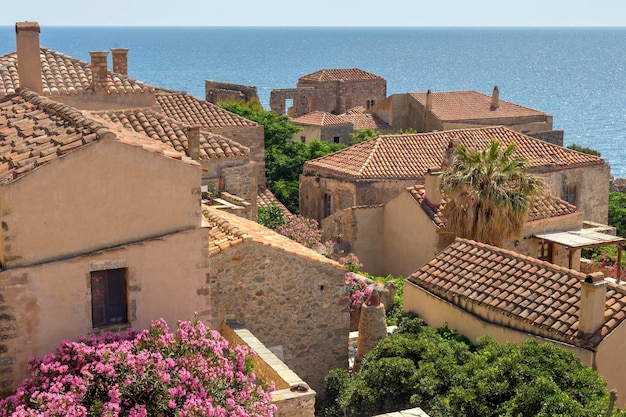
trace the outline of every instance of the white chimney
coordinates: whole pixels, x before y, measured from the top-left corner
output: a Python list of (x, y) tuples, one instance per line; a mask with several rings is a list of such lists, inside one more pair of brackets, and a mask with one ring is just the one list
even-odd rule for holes
[(441, 169), (438, 167), (434, 167), (428, 169), (425, 175), (425, 195), (429, 202), (434, 205), (438, 205), (442, 204), (441, 192), (439, 188), (441, 181)]
[(19, 22), (15, 24), (16, 36), (16, 43), (18, 67), (18, 72), (20, 87), (25, 87), (39, 94), (43, 94), (42, 73), (41, 66), (39, 38), (40, 28), (38, 22)]
[(500, 107), (499, 106), (500, 102), (499, 101), (499, 90), (497, 86), (495, 86), (493, 90), (492, 95), (490, 110), (495, 110)]
[(581, 283), (581, 291), (579, 307), (579, 331), (585, 334), (590, 335), (596, 332), (605, 322), (606, 297), (607, 283), (602, 272), (598, 272), (588, 275)]
[(200, 155), (199, 147), (200, 145), (200, 128), (197, 126), (187, 128), (187, 138), (188, 142), (187, 151), (187, 155), (194, 160), (198, 162)]

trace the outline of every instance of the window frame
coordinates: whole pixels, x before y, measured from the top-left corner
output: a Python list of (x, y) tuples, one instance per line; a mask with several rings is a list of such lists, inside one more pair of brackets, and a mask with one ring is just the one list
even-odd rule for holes
[(128, 292), (128, 273), (127, 268), (110, 268), (112, 269), (95, 270), (90, 272), (91, 312), (92, 328), (100, 328), (110, 326), (124, 325), (129, 323)]

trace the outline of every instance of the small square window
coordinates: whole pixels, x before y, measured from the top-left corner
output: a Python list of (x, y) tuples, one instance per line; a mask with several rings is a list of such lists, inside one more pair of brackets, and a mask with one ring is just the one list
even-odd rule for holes
[(340, 138), (339, 136), (335, 136), (334, 138), (333, 136), (333, 142), (336, 144), (340, 143)]
[(300, 136), (300, 139), (302, 143), (305, 143), (306, 141), (306, 137), (304, 136)]
[(126, 268), (97, 271), (91, 272), (91, 292), (92, 314), (92, 324), (94, 328), (111, 325), (126, 323), (128, 322), (127, 311)]

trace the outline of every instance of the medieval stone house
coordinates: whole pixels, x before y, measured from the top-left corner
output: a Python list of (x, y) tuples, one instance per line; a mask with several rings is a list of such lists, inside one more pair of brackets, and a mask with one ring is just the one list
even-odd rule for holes
[(204, 205), (203, 212), (211, 228), (209, 241), (210, 267), (208, 282), (211, 292), (211, 322), (216, 326), (223, 320), (235, 319), (255, 334), (262, 343), (281, 352), (286, 364), (305, 380), (318, 392), (323, 392), (324, 378), (331, 369), (346, 367), (348, 359), (349, 313), (349, 293), (345, 284), (345, 269), (339, 264), (287, 238), (256, 223)]
[(617, 359), (623, 351), (626, 334), (626, 291), (623, 286), (604, 279), (601, 273), (587, 275), (510, 251), (463, 239), (456, 239), (454, 243), (409, 277), (404, 283), (404, 310), (416, 313), (432, 326), (448, 325), (474, 341), (485, 333), (500, 342), (520, 343), (529, 338), (552, 343), (571, 351), (586, 365), (598, 371), (607, 384), (607, 389), (618, 389), (618, 407), (626, 405), (623, 395), (626, 390), (626, 362)]
[(495, 86), (491, 96), (474, 91), (435, 92), (396, 94), (389, 97), (372, 109), (374, 113), (393, 126), (394, 130), (413, 128), (418, 132), (429, 132), (502, 125), (514, 131), (543, 139), (562, 146), (563, 142), (563, 131), (553, 131), (553, 117), (540, 111), (509, 102), (500, 99), (499, 89)]
[[(287, 113), (290, 117), (295, 118), (317, 110), (335, 114), (341, 114), (354, 107), (361, 106), (369, 109), (386, 97), (386, 80), (379, 76), (357, 68), (347, 69), (324, 69), (301, 77), (295, 89), (279, 89), (271, 91), (270, 100), (270, 108), (277, 114), (281, 115)], [(291, 100), (293, 105), (287, 109), (286, 100)]]
[(408, 187), (424, 182), (424, 176), (429, 168), (441, 166), (446, 153), (455, 142), (463, 143), (469, 149), (485, 149), (492, 139), (498, 140), (504, 147), (513, 142), (518, 146), (513, 157), (525, 157), (529, 162), (528, 171), (541, 175), (546, 182), (550, 193), (576, 206), (583, 214), (583, 220), (606, 224), (608, 213), (608, 189), (596, 184), (609, 184), (610, 168), (603, 159), (571, 150), (530, 137), (501, 126), (406, 135), (383, 135), (323, 157), (306, 162), (300, 180), (300, 213), (319, 221), (332, 214), (350, 207), (385, 203), (402, 193)]

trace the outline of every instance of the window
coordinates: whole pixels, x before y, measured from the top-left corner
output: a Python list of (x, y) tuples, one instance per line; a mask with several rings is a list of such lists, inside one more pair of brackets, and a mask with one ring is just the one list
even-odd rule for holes
[(300, 136), (300, 139), (302, 143), (305, 143), (306, 141), (306, 137), (304, 136)]
[(570, 184), (565, 187), (563, 194), (563, 200), (564, 200), (569, 203), (575, 205), (577, 204), (577, 186), (572, 184)]
[(375, 102), (375, 100), (371, 99), (372, 100), (367, 100), (367, 103), (366, 108), (368, 109), (374, 106)]
[(551, 262), (553, 261), (552, 256), (552, 245), (548, 242), (541, 240), (538, 245), (538, 249), (537, 258), (544, 261)]
[(91, 272), (92, 323), (94, 328), (104, 326), (124, 323), (128, 323), (127, 308), (126, 285), (126, 268), (114, 269)]
[(336, 144), (340, 143), (340, 138), (339, 136), (335, 136), (334, 138), (333, 136), (333, 142)]
[(324, 194), (323, 203), (323, 213), (324, 211), (323, 218), (328, 217), (331, 213), (331, 195), (326, 193)]

